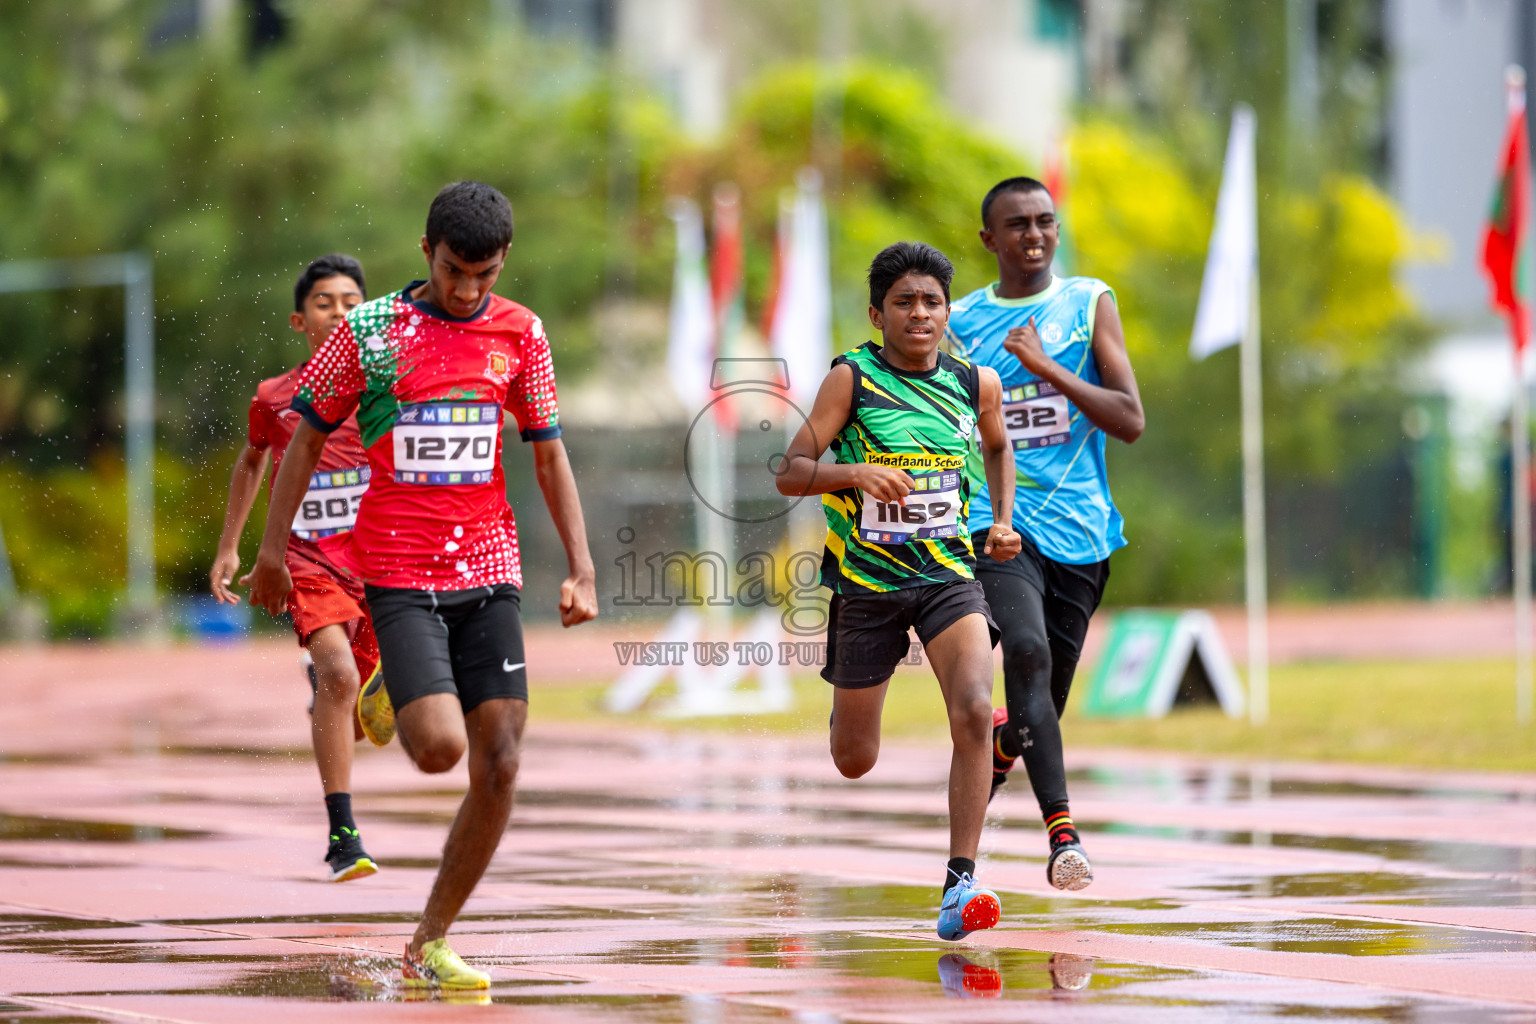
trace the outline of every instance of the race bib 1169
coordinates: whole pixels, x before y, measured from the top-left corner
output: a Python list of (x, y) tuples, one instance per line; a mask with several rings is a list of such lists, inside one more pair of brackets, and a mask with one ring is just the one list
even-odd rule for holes
[(364, 466), (342, 470), (317, 472), (312, 475), (311, 483), (292, 524), (293, 533), (304, 540), (313, 540), (349, 531), (354, 527), (361, 499), (368, 487), (370, 476), (370, 467)]
[(859, 529), (861, 539), (876, 544), (901, 544), (916, 540), (954, 537), (959, 535), (961, 471), (954, 470), (912, 474), (913, 490), (899, 502), (883, 502), (862, 491), (863, 504)]
[(434, 402), (402, 406), (392, 431), (396, 482), (420, 485), (455, 485), (488, 483), (491, 479), (495, 468), (501, 409), (496, 403), (472, 402)]
[(1005, 429), (1014, 450), (1033, 449), (1062, 444), (1070, 440), (1070, 408), (1067, 398), (1052, 385), (1042, 380), (1025, 385), (1004, 389), (1002, 410)]

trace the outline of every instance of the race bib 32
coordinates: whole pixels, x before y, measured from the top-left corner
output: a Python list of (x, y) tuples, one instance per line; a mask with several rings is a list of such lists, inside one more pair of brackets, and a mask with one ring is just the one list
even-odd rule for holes
[(1026, 385), (1004, 389), (1002, 409), (1005, 429), (1015, 450), (1032, 449), (1062, 444), (1070, 440), (1070, 408), (1067, 398), (1052, 385), (1042, 380)]

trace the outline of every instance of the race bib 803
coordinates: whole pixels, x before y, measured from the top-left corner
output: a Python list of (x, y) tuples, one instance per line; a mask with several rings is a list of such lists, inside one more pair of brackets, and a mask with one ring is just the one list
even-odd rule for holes
[(363, 466), (343, 470), (318, 472), (312, 475), (310, 486), (295, 516), (292, 526), (293, 533), (304, 540), (313, 540), (349, 531), (354, 527), (361, 499), (368, 487), (370, 476), (370, 467)]
[(1003, 389), (1003, 403), (1002, 410), (1005, 430), (1015, 450), (1032, 449), (1062, 444), (1070, 440), (1070, 408), (1067, 398), (1052, 385), (1042, 380), (1025, 385)]
[(433, 402), (402, 406), (392, 431), (396, 482), (420, 485), (455, 485), (488, 483), (492, 478), (495, 467), (501, 408), (497, 403), (472, 402)]
[(882, 544), (901, 544), (916, 540), (954, 537), (959, 535), (961, 472), (957, 470), (912, 474), (913, 490), (899, 502), (883, 502), (864, 492), (859, 534), (867, 542)]

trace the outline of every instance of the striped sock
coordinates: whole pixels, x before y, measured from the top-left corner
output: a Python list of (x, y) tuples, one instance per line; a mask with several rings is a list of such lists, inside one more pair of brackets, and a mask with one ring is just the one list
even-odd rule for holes
[(1051, 804), (1044, 816), (1045, 824), (1049, 834), (1050, 847), (1053, 849), (1065, 843), (1078, 843), (1080, 839), (1068, 809), (1067, 801)]
[(1004, 728), (994, 728), (994, 748), (993, 752), (994, 760), (993, 771), (1000, 774), (1008, 772), (1012, 767), (1018, 755), (1009, 755), (1003, 751), (1003, 741), (1008, 731)]

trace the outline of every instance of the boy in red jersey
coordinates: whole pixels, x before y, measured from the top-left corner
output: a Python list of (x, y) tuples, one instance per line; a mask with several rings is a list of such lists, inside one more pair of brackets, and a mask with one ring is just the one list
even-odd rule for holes
[[(353, 709), (359, 702), (360, 684), (367, 679), (370, 698), (362, 703), (359, 725), (373, 743), (383, 746), (394, 733), (393, 718), (377, 672), (378, 651), (360, 583), (337, 568), (320, 550), (317, 540), (351, 530), (362, 493), (368, 486), (369, 471), (355, 419), (348, 419), (326, 442), (297, 515), (283, 557), (294, 584), (285, 601), (300, 643), (311, 653), (315, 696), (312, 712), (312, 742), (325, 796), (331, 836), (326, 858), (332, 881), (344, 881), (375, 873), (376, 865), (363, 849), (351, 812), (350, 781), (354, 736)], [(238, 542), (270, 459), (280, 466), (299, 417), (289, 410), (295, 384), (308, 362), (260, 384), (250, 406), (248, 444), (236, 461), (230, 486), (226, 520), (210, 575), (212, 593), (221, 603), (240, 603), (229, 587), (239, 567)], [(297, 281), (291, 327), (305, 335), (312, 358), (345, 314), (366, 299), (363, 269), (352, 257), (334, 254), (312, 261)]]
[(550, 351), (541, 321), (529, 309), (490, 293), (506, 259), (513, 232), (510, 205), (502, 194), (484, 183), (460, 182), (445, 187), (432, 202), (422, 243), (431, 276), (349, 312), (300, 376), (292, 406), (302, 417), (273, 491), (265, 535), (251, 575), (253, 604), (279, 608), (291, 585), (281, 554), (307, 478), (328, 434), (355, 411), (373, 475), (354, 530), (327, 544), (342, 549), (364, 580), (403, 746), (421, 771), (445, 773), (468, 751), (470, 787), (448, 835), (438, 874), (419, 925), (406, 947), (401, 973), (409, 986), (488, 988), (489, 976), (467, 965), (447, 945), (445, 935), (492, 858), (510, 814), (528, 698), (519, 605), (521, 577), (514, 518), (506, 500), (501, 457), (502, 412), (511, 412), (523, 440), (532, 443), (537, 480), (569, 559), (559, 604), (563, 626), (586, 622), (597, 614), (594, 576), (577, 489), (560, 436)]

